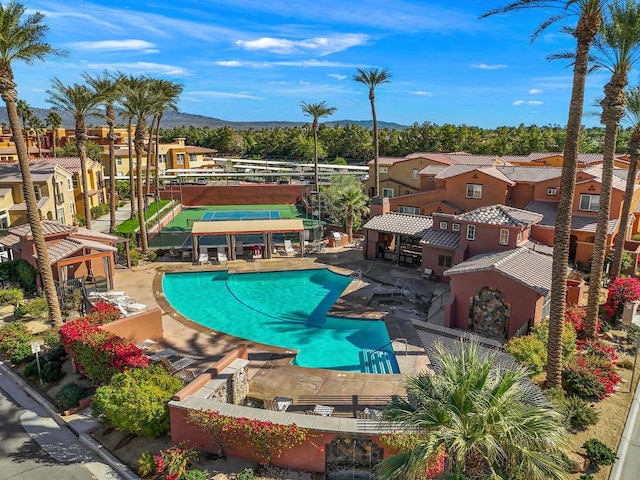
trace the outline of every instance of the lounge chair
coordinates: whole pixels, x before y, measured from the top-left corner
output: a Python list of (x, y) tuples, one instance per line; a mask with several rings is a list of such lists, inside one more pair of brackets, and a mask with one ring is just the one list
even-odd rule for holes
[(226, 254), (226, 249), (224, 246), (221, 246), (217, 247), (217, 259), (219, 263), (223, 263), (228, 261), (228, 258)]
[(284, 246), (285, 254), (287, 255), (291, 254), (295, 254), (295, 249), (293, 248), (291, 240), (285, 240), (284, 242)]
[(208, 251), (207, 247), (200, 247), (200, 252), (198, 262), (198, 264), (205, 264), (209, 262), (209, 258)]
[(165, 367), (170, 374), (176, 374), (196, 362), (196, 360), (192, 358), (188, 357), (182, 357), (177, 360), (173, 362), (167, 357), (163, 357), (159, 360)]
[(239, 241), (236, 241), (235, 249), (236, 259), (241, 258), (243, 257), (244, 251), (244, 247), (243, 242), (238, 240)]

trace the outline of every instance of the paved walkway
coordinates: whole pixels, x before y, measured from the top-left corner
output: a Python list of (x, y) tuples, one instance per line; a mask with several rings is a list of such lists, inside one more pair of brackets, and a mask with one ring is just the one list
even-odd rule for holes
[[(110, 213), (96, 219), (92, 220), (92, 230), (104, 233), (109, 233), (110, 225)], [(116, 213), (116, 224), (120, 225), (119, 224), (126, 220), (130, 219), (131, 213), (131, 206), (129, 202), (127, 202), (121, 207), (117, 208)]]
[(638, 415), (640, 408), (640, 382), (639, 382), (633, 399), (631, 404), (626, 423), (617, 452), (617, 459), (612, 468), (609, 478), (609, 480), (636, 480), (639, 478), (640, 466), (640, 415)]

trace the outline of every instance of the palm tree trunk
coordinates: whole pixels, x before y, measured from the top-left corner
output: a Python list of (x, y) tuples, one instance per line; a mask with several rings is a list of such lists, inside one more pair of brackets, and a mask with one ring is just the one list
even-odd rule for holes
[[(147, 145), (147, 159), (145, 173), (145, 194), (149, 195), (150, 191), (150, 179), (151, 169), (152, 151), (154, 127), (157, 121), (157, 114), (155, 114), (152, 119), (152, 122), (149, 129), (149, 137)], [(157, 152), (156, 155), (156, 171), (155, 176), (157, 176)]]
[(626, 75), (614, 75), (605, 87), (605, 99), (601, 102), (603, 109), (602, 115), (605, 125), (605, 138), (604, 143), (600, 200), (590, 275), (588, 297), (585, 319), (584, 335), (588, 338), (595, 338), (596, 334), (600, 295), (607, 246), (609, 217), (615, 153), (620, 121), (624, 115), (626, 106), (624, 90), (626, 83)]
[(554, 247), (552, 267), (552, 281), (550, 307), (549, 334), (547, 357), (546, 382), (549, 387), (561, 385), (561, 373), (563, 364), (562, 353), (562, 333), (565, 321), (567, 288), (566, 281), (568, 268), (572, 213), (572, 208), (575, 190), (579, 140), (584, 100), (584, 94), (590, 47), (599, 27), (599, 23), (595, 27), (587, 25), (587, 32), (582, 17), (576, 29), (577, 44), (573, 76), (572, 92), (569, 110), (559, 197), (554, 235)]
[(626, 183), (625, 192), (622, 209), (620, 217), (620, 227), (616, 237), (614, 253), (610, 274), (610, 279), (612, 280), (620, 276), (622, 260), (622, 256), (624, 249), (624, 243), (626, 239), (628, 227), (628, 220), (635, 187), (638, 167), (638, 163), (640, 160), (640, 129), (636, 128), (633, 132), (629, 143), (630, 163)]
[(58, 328), (63, 324), (63, 320), (52, 271), (37, 203), (33, 186), (33, 182), (29, 166), (29, 158), (25, 141), (20, 128), (20, 120), (16, 108), (17, 94), (10, 67), (3, 65), (0, 69), (0, 95), (5, 103), (10, 126), (12, 131), (23, 182), (28, 221), (31, 227), (37, 257), (38, 269), (43, 285), (50, 320), (54, 328)]
[(108, 135), (109, 163), (109, 174), (110, 178), (109, 191), (110, 203), (109, 201), (110, 219), (110, 233), (115, 234), (117, 230), (116, 207), (116, 180), (117, 172), (115, 154), (115, 134), (114, 130), (115, 124), (115, 110), (112, 104), (108, 104), (106, 107), (106, 119), (109, 130)]
[(87, 135), (85, 122), (83, 118), (78, 118), (76, 121), (76, 144), (80, 160), (81, 172), (81, 181), (86, 228), (91, 229), (91, 216), (89, 198), (89, 190), (87, 170), (86, 145)]
[(375, 97), (373, 87), (370, 91), (369, 97), (371, 105), (373, 126), (374, 165), (374, 188), (373, 197), (379, 196), (380, 192), (379, 165), (379, 156), (378, 133), (378, 128), (376, 111), (375, 106)]
[(163, 112), (161, 111), (158, 116), (156, 124), (155, 135), (155, 165), (156, 169), (155, 180), (155, 186), (156, 192), (160, 186), (159, 182), (160, 180), (159, 176), (160, 174), (159, 163), (159, 159), (160, 131), (160, 124), (163, 116)]
[(313, 130), (314, 148), (314, 176), (316, 193), (317, 197), (318, 211), (318, 222), (321, 223), (321, 206), (320, 191), (319, 178), (318, 155), (318, 137), (317, 133), (318, 125), (318, 121), (315, 117), (312, 126)]
[(144, 123), (144, 119), (139, 118), (137, 122), (135, 134), (136, 169), (136, 183), (139, 229), (141, 250), (144, 256), (148, 254), (148, 248), (146, 218), (144, 212), (144, 208), (142, 182), (142, 160), (144, 152), (144, 139), (146, 127)]
[(57, 143), (57, 129), (52, 127), (52, 154), (55, 158), (56, 155)]
[(130, 197), (130, 202), (131, 212), (130, 217), (131, 219), (135, 218), (135, 213), (136, 209), (135, 202), (135, 184), (134, 180), (135, 174), (134, 174), (133, 151), (132, 128), (132, 120), (131, 116), (128, 120), (128, 149), (129, 171)]

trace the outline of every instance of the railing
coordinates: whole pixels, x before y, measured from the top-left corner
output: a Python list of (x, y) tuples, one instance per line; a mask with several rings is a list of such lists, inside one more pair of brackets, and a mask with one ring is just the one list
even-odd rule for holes
[(375, 353), (392, 344), (393, 344), (393, 342), (397, 341), (401, 342), (405, 344), (405, 357), (408, 353), (408, 342), (406, 338), (402, 338), (400, 337), (394, 339), (380, 347), (372, 351), (371, 354)]

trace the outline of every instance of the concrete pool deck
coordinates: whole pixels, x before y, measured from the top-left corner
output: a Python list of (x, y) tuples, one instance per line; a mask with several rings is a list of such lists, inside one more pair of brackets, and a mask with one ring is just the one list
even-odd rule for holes
[[(316, 257), (297, 258), (281, 258), (251, 262), (241, 260), (227, 262), (223, 265), (194, 265), (184, 262), (155, 262), (125, 270), (118, 270), (115, 279), (116, 289), (124, 291), (137, 302), (161, 309), (164, 332), (163, 346), (169, 347), (181, 353), (198, 359), (203, 367), (214, 363), (240, 343), (249, 344), (249, 357), (250, 397), (261, 399), (284, 395), (295, 399), (301, 396), (316, 396), (320, 397), (362, 395), (379, 396), (404, 395), (404, 376), (428, 369), (428, 360), (411, 320), (422, 319), (420, 298), (421, 290), (436, 291), (416, 270), (362, 259), (362, 251), (345, 248), (336, 248)], [(284, 349), (248, 342), (197, 325), (176, 312), (166, 300), (161, 289), (162, 275), (167, 272), (204, 271), (228, 270), (232, 272), (248, 272), (303, 269), (328, 268), (347, 275), (358, 269), (363, 280), (355, 278), (328, 314), (356, 318), (384, 319), (391, 339), (401, 338), (407, 340), (393, 343), (401, 374), (397, 375), (380, 375), (298, 367), (289, 364), (292, 355)], [(370, 277), (378, 267), (384, 274), (384, 283), (373, 282)], [(371, 302), (379, 297), (385, 301)]]

